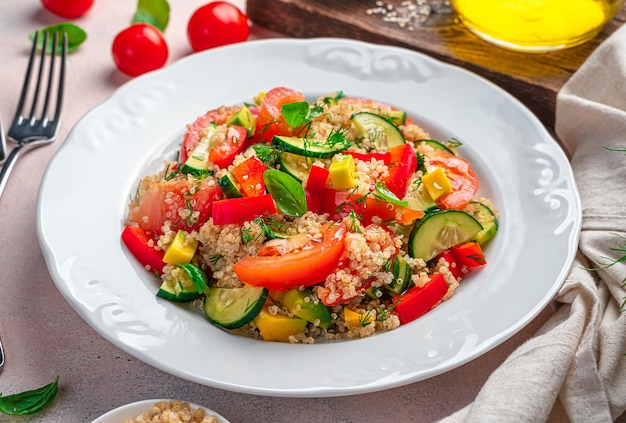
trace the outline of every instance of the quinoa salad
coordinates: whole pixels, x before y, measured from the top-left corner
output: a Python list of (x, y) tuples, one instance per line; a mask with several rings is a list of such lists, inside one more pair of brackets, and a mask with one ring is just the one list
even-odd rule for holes
[(176, 160), (165, 160), (161, 172), (143, 177), (128, 206), (128, 213), (121, 237), (128, 250), (146, 270), (156, 276), (157, 295), (165, 301), (188, 303), (211, 323), (231, 333), (269, 341), (304, 343), (365, 337), (410, 323), (452, 296), (468, 275), (488, 265), (482, 248), (497, 234), (499, 214), (491, 200), (478, 196), (479, 180), (470, 163), (460, 155), (464, 146), (457, 139), (435, 140), (404, 111), (378, 100), (352, 97), (339, 91), (311, 100), (293, 88), (277, 87), (251, 96), (249, 102), (212, 109), (188, 125)]

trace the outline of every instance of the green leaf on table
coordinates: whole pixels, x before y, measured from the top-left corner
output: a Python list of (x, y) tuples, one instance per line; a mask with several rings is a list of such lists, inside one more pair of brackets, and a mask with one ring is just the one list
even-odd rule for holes
[(37, 32), (39, 32), (38, 45), (37, 47), (39, 52), (43, 49), (44, 37), (44, 33), (48, 32), (48, 39), (46, 49), (46, 54), (52, 54), (53, 46), (53, 39), (54, 33), (58, 33), (57, 54), (60, 54), (62, 50), (62, 34), (67, 33), (67, 52), (70, 53), (79, 47), (87, 38), (87, 33), (81, 28), (76, 25), (67, 23), (66, 23), (52, 25), (35, 31), (29, 34), (29, 39), (33, 41)]
[(279, 210), (291, 217), (298, 217), (304, 215), (307, 211), (306, 197), (303, 186), (293, 177), (281, 171), (273, 169), (270, 169), (264, 172), (264, 180), (266, 187), (276, 204)]
[(137, 7), (131, 23), (146, 23), (154, 26), (164, 33), (169, 21), (170, 11), (169, 3), (165, 0), (138, 0)]
[(33, 413), (40, 410), (50, 402), (56, 395), (58, 391), (58, 385), (59, 377), (57, 376), (53, 382), (40, 388), (15, 394), (4, 396), (0, 393), (0, 412), (11, 415), (24, 415)]

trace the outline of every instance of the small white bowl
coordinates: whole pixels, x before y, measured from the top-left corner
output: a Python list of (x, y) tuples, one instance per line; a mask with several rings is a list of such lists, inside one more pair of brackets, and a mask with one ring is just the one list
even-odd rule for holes
[[(124, 405), (112, 410), (97, 418), (91, 423), (123, 423), (125, 419), (133, 419), (145, 411), (148, 411), (156, 403), (162, 401), (170, 402), (170, 399), (148, 399)], [(190, 402), (188, 403), (192, 409), (202, 408), (206, 414), (216, 416), (219, 423), (229, 423), (229, 421), (216, 412), (206, 407)]]

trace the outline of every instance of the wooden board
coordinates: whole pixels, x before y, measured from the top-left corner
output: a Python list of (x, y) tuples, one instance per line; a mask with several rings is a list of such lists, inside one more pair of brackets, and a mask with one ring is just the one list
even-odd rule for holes
[(299, 38), (326, 37), (348, 38), (409, 48), (472, 71), (501, 86), (526, 104), (540, 119), (549, 130), (553, 131), (555, 114), (556, 94), (573, 73), (602, 41), (626, 21), (626, 8), (622, 9), (615, 19), (593, 40), (583, 45), (561, 51), (539, 54), (514, 52), (496, 47), (480, 39), (471, 33), (455, 18), (450, 24), (439, 26), (416, 26), (412, 31), (390, 22), (385, 22), (380, 14), (368, 14), (367, 10), (376, 7), (376, 0), (247, 0), (247, 15), (254, 23), (285, 35)]

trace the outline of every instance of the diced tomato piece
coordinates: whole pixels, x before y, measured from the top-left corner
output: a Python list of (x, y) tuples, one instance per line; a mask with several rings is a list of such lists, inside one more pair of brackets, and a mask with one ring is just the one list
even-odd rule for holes
[(411, 181), (410, 179), (417, 169), (417, 157), (413, 148), (410, 143), (392, 147), (389, 151), (391, 155), (389, 167), (389, 176), (383, 179), (387, 187), (392, 192), (400, 199), (404, 198)]
[(277, 87), (267, 92), (264, 97), (260, 106), (257, 119), (257, 128), (255, 138), (257, 141), (270, 142), (275, 135), (282, 135), (287, 136), (294, 135), (298, 128), (291, 127), (283, 118), (281, 110), (283, 105), (303, 101), (305, 101), (305, 96), (301, 93), (292, 89), (284, 87)]
[(166, 221), (170, 221), (170, 228), (174, 231), (181, 229), (188, 231), (198, 229), (211, 215), (212, 203), (221, 197), (221, 190), (216, 186), (210, 186), (206, 180), (196, 181), (181, 180), (159, 181), (131, 202), (129, 213), (129, 221), (133, 222), (149, 233), (158, 235), (162, 234), (162, 227)]
[(183, 140), (179, 156), (179, 163), (185, 163), (190, 154), (205, 135), (207, 129), (212, 123), (221, 124), (225, 124), (230, 116), (236, 112), (240, 107), (222, 107), (220, 108), (211, 110), (196, 119), (196, 121), (188, 127), (187, 131)]
[(346, 152), (354, 158), (362, 161), (369, 162), (373, 159), (378, 161), (382, 161), (386, 164), (389, 164), (391, 161), (391, 153), (388, 151), (384, 152), (372, 152), (366, 153), (350, 152)]
[(263, 174), (267, 169), (264, 163), (259, 160), (256, 156), (252, 156), (237, 166), (233, 170), (233, 176), (240, 185), (244, 195), (249, 197), (262, 195), (266, 193), (266, 188)]
[(276, 206), (270, 194), (265, 194), (260, 196), (236, 198), (214, 201), (212, 209), (213, 223), (217, 225), (232, 224), (241, 224), (246, 221), (249, 221), (261, 216), (276, 214)]
[(232, 125), (228, 127), (225, 141), (223, 144), (213, 147), (209, 153), (209, 161), (210, 161), (221, 168), (225, 168), (232, 163), (236, 155), (242, 152), (247, 144), (245, 142), (247, 134), (245, 128), (237, 125)]
[(318, 166), (312, 166), (305, 187), (305, 192), (308, 210), (319, 214), (323, 192), (326, 186), (329, 177), (329, 173), (328, 169)]
[(164, 251), (154, 249), (155, 242), (146, 233), (141, 227), (128, 225), (122, 230), (121, 239), (131, 253), (137, 260), (142, 265), (148, 270), (159, 274), (163, 273), (163, 268), (165, 264), (163, 261)]
[(424, 314), (432, 308), (444, 297), (448, 290), (448, 287), (442, 274), (435, 273), (431, 275), (429, 281), (424, 285), (420, 287), (417, 286), (413, 287), (403, 294), (394, 299), (395, 306), (394, 310), (397, 314), (400, 320), (401, 324), (405, 324), (416, 319)]
[(466, 268), (470, 271), (482, 267), (486, 265), (486, 259), (481, 247), (478, 243), (471, 241), (451, 248), (450, 252), (461, 269)]
[(332, 222), (322, 228), (322, 240), (314, 240), (306, 234), (301, 234), (284, 239), (276, 239), (269, 241), (253, 256), (249, 255), (233, 265), (233, 269), (243, 283), (253, 286), (262, 286), (272, 291), (284, 291), (302, 286), (310, 286), (323, 281), (336, 268), (343, 251), (346, 229), (343, 224)]
[(452, 185), (453, 192), (443, 195), (436, 201), (439, 207), (445, 209), (461, 209), (465, 208), (477, 193), (479, 186), (479, 179), (472, 167), (467, 160), (449, 153), (443, 150), (435, 150), (428, 154), (426, 164), (428, 170), (438, 167), (442, 168)]

